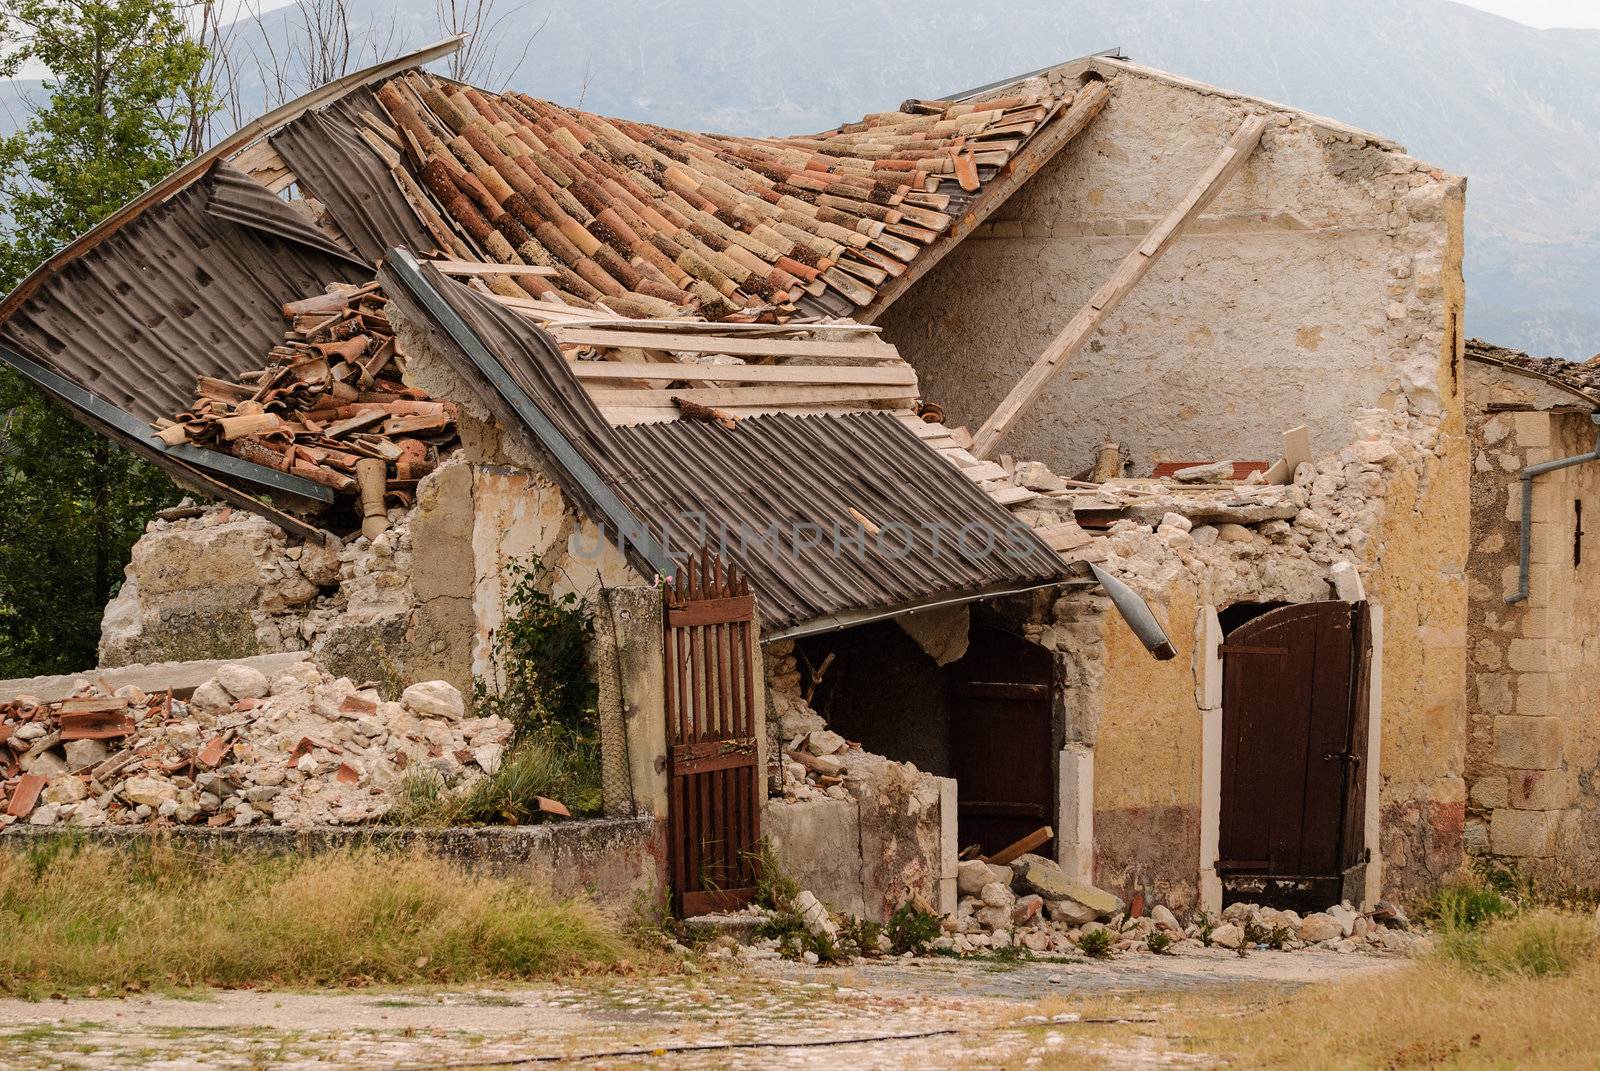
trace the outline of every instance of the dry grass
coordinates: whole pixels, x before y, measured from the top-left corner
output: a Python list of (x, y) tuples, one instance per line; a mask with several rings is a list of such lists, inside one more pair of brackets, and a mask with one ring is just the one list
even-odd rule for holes
[(1043, 1064), (1053, 1070), (1125, 1066), (1134, 1053), (1169, 1052), (1213, 1066), (1272, 1069), (1523, 1069), (1590, 1071), (1600, 1066), (1600, 1031), (1595, 1030), (1600, 1002), (1600, 944), (1591, 918), (1540, 912), (1489, 925), (1472, 958), (1444, 952), (1380, 975), (1303, 989), (1292, 994), (1259, 990), (1147, 995), (1085, 1006), (1042, 1009), (1156, 1018), (1156, 1023), (1069, 1027), (1068, 1041)]
[(427, 854), (363, 851), (290, 858), (199, 859), (171, 848), (157, 847), (132, 853), (97, 847), (38, 854), (0, 853), (0, 992), (26, 995), (205, 985), (223, 987), (336, 986), (518, 980), (584, 971), (625, 970), (646, 955), (626, 941), (620, 926), (586, 901), (559, 901), (523, 879), (488, 879)]

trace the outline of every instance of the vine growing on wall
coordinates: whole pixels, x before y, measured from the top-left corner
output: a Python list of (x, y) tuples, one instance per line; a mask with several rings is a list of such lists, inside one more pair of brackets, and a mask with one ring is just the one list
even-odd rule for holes
[(571, 592), (556, 597), (549, 591), (552, 570), (535, 554), (509, 564), (503, 620), (492, 641), (493, 676), (475, 681), (474, 700), (479, 715), (500, 715), (513, 723), (516, 741), (537, 737), (552, 742), (588, 747), (598, 746), (597, 684), (591, 672), (590, 657), (594, 635), (592, 602)]

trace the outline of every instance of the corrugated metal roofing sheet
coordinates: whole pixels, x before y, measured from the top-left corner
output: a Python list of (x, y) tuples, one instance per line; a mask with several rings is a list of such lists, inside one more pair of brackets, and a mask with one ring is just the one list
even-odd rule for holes
[(329, 236), (284, 201), (251, 177), (231, 167), (219, 164), (211, 171), (206, 209), (211, 214), (238, 224), (291, 240), (349, 262), (359, 270), (368, 267), (354, 253), (341, 247)]
[(436, 244), (404, 197), (386, 165), (360, 137), (364, 114), (381, 117), (384, 111), (369, 88), (361, 88), (327, 107), (306, 113), (269, 138), (270, 143), (294, 173), (304, 190), (323, 202), (342, 231), (366, 263), (375, 265), (390, 247), (404, 246), (422, 253)]
[[(731, 429), (690, 420), (615, 429), (606, 423), (549, 337), (526, 318), (424, 265), (422, 274), (554, 425), (677, 562), (706, 545), (743, 569), (757, 592), (765, 628), (777, 631), (830, 616), (899, 609), (933, 600), (1023, 588), (1062, 580), (1067, 572), (1061, 558), (966, 477), (927, 448), (891, 414), (878, 412), (805, 416), (774, 415), (743, 418)], [(391, 298), (412, 318), (428, 315), (386, 267), (380, 274)], [(451, 345), (434, 324), (436, 344)]]
[(282, 303), (321, 292), (330, 281), (361, 282), (360, 269), (348, 259), (253, 226), (243, 226), (206, 208), (218, 186), (210, 175), (151, 208), (64, 267), (27, 298), (0, 330), (9, 344), (118, 407), (148, 422), (188, 407), (198, 375), (232, 375), (260, 367), (261, 358), (282, 336)]
[(897, 609), (927, 601), (1054, 582), (1066, 575), (1061, 557), (957, 470), (926, 447), (890, 413), (861, 412), (799, 416), (779, 414), (741, 418), (732, 430), (710, 423), (679, 421), (614, 429), (626, 457), (627, 482), (618, 488), (675, 555), (703, 541), (742, 568), (759, 595), (763, 619), (769, 629), (785, 628), (830, 616)]

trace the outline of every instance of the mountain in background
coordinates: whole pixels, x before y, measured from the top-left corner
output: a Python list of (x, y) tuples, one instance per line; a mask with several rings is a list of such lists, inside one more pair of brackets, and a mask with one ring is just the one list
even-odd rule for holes
[[(499, 65), (476, 80), (604, 113), (685, 128), (752, 134), (783, 134), (824, 129), (912, 97), (938, 97), (1115, 46), (1137, 62), (1329, 116), (1389, 136), (1435, 166), (1468, 176), (1468, 332), (1535, 353), (1587, 359), (1600, 346), (1600, 30), (1537, 30), (1445, 0), (1004, 0), (816, 0), (804, 5), (698, 0), (532, 0), (496, 33)], [(393, 50), (420, 46), (443, 36), (435, 20), (436, 0), (351, 0), (356, 20)], [(292, 7), (269, 12), (240, 34), (280, 39), (298, 23)]]

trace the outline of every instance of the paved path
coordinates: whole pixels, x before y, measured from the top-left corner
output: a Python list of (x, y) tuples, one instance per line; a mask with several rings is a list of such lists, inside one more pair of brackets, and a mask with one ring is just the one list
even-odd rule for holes
[[(1070, 1044), (1071, 1022), (1051, 1025), (1050, 1016), (1069, 1016), (1118, 994), (1167, 994), (1252, 986), (1291, 987), (1394, 967), (1396, 959), (1308, 950), (1238, 956), (1209, 951), (1180, 957), (1131, 956), (1108, 962), (1037, 961), (1020, 964), (945, 960), (871, 962), (832, 970), (774, 962), (704, 974), (474, 991), (310, 993), (216, 992), (196, 998), (161, 996), (42, 1002), (0, 1001), (0, 1067), (12, 1071), (55, 1069), (303, 1071), (509, 1067), (848, 1069), (1027, 1067), (1041, 1047)], [(1102, 1054), (1115, 1066), (1194, 1066), (1194, 1059), (1135, 1047)], [(668, 1051), (727, 1043), (758, 1043), (762, 1048)], [(571, 1057), (632, 1049), (660, 1051), (588, 1059)]]

